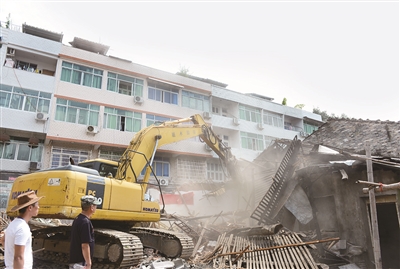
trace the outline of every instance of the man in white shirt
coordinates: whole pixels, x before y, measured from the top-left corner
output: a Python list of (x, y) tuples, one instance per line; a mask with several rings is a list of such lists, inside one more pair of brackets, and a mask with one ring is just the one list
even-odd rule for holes
[(4, 247), (5, 249), (4, 258), (6, 269), (32, 269), (33, 265), (32, 244), (32, 235), (28, 223), (31, 218), (38, 215), (39, 207), (38, 201), (42, 198), (37, 196), (33, 190), (22, 194), (17, 197), (19, 203), (10, 210), (14, 212), (18, 210), (19, 214), (8, 226), (5, 232), (5, 243)]

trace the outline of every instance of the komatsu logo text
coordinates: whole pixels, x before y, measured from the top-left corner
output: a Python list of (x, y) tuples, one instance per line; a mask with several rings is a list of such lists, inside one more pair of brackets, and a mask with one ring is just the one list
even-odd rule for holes
[(143, 211), (152, 212), (159, 212), (159, 209), (155, 208), (149, 208), (145, 207), (144, 206)]

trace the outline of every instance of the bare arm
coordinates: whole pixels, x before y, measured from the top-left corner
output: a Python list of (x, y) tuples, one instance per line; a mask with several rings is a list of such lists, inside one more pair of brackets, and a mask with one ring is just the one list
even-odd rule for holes
[(23, 269), (24, 265), (24, 256), (25, 246), (21, 245), (14, 245), (14, 257), (13, 261), (14, 265), (14, 269)]
[(82, 243), (82, 253), (85, 260), (86, 266), (87, 269), (91, 268), (92, 262), (91, 264), (90, 247), (88, 243)]

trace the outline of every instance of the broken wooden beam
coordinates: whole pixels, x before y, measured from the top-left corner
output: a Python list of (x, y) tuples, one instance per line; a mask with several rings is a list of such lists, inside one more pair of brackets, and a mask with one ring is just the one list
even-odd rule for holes
[(340, 240), (340, 238), (331, 238), (327, 239), (324, 239), (312, 241), (304, 242), (297, 243), (284, 245), (268, 247), (266, 248), (261, 248), (252, 250), (248, 250), (237, 252), (223, 253), (216, 255), (216, 257), (220, 257), (223, 256), (240, 254), (252, 252), (263, 251), (278, 249), (283, 248), (292, 247), (303, 246), (313, 244), (323, 243), (327, 242), (336, 241)]

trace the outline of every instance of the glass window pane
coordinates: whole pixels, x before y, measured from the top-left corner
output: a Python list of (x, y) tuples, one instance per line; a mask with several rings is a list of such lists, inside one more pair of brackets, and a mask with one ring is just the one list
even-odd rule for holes
[(25, 111), (36, 112), (38, 110), (37, 107), (38, 98), (34, 97), (30, 97), (28, 96), (27, 95), (24, 109)]
[(72, 70), (64, 68), (62, 68), (61, 79), (63, 81), (70, 82), (71, 80), (71, 78)]
[(3, 155), (3, 159), (14, 159), (15, 157), (16, 144), (12, 143), (8, 144), (6, 144), (4, 150)]
[(74, 70), (72, 74), (72, 78), (70, 82), (74, 83), (75, 84), (81, 84), (81, 79), (82, 73), (78, 71)]
[(17, 159), (18, 160), (28, 161), (29, 159), (30, 148), (29, 147), (27, 144), (19, 144), (18, 150), (18, 154)]
[(38, 162), (42, 162), (41, 161), (42, 158), (41, 158), (43, 150), (43, 146), (41, 145), (40, 144), (37, 148), (31, 149), (31, 154), (30, 161)]
[(98, 124), (99, 112), (90, 111), (89, 116), (89, 125), (98, 126)]
[(88, 111), (86, 110), (81, 109), (79, 110), (79, 114), (78, 123), (81, 124), (87, 124), (88, 120)]
[(67, 112), (67, 116), (66, 121), (68, 122), (75, 123), (77, 118), (77, 114), (78, 112), (76, 108), (68, 107)]
[(92, 85), (93, 75), (88, 73), (83, 73), (84, 79), (83, 78), (83, 83), (82, 85), (91, 87)]
[(11, 94), (6, 92), (0, 92), (0, 107), (9, 107), (11, 96)]

